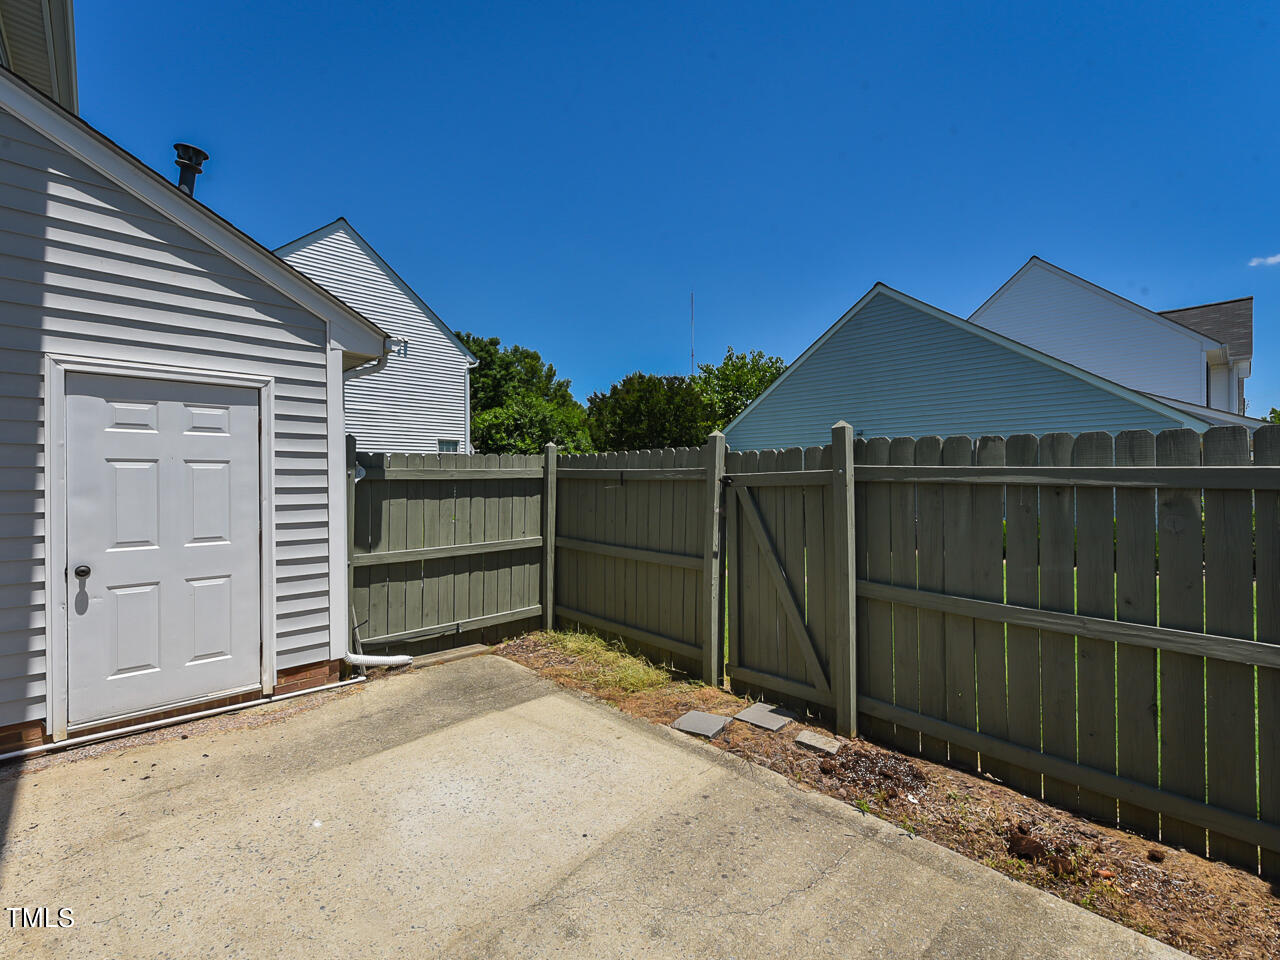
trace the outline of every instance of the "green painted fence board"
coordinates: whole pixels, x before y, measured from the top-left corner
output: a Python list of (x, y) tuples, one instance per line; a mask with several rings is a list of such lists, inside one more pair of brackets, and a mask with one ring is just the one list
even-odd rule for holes
[[(1110, 641), (1077, 636), (1078, 719), (1078, 757), (1081, 764), (1108, 772), (1116, 770), (1116, 644)], [(1083, 487), (1076, 490), (1077, 534), (1077, 612), (1109, 620), (1115, 617), (1115, 530), (1114, 493), (1111, 488)], [(1073, 465), (1090, 467), (1114, 465), (1114, 441), (1110, 433), (1085, 433), (1076, 438), (1072, 456)], [(1079, 810), (1100, 822), (1112, 825), (1116, 824), (1117, 799), (1080, 787)]]
[[(1257, 814), (1254, 694), (1255, 669), (1249, 665), (1206, 659), (1206, 716), (1207, 802), (1254, 818)], [(1253, 497), (1248, 491), (1204, 490), (1205, 581), (1205, 632), (1247, 639), (1254, 637), (1252, 573), (1253, 533)], [(1203, 461), (1206, 466), (1248, 465), (1251, 459), (1248, 431), (1242, 426), (1213, 427), (1202, 436)], [(1255, 871), (1259, 860), (1257, 846), (1211, 831), (1208, 838), (1210, 856)]]
[[(1205, 800), (1204, 665), (1203, 657), (1161, 651), (1159, 659), (1161, 718), (1161, 788), (1198, 801)], [(1201, 490), (1189, 488), (1169, 488), (1158, 491), (1158, 571), (1159, 625), (1194, 631), (1203, 630), (1203, 572)], [(1177, 466), (1194, 465), (1200, 463), (1200, 438), (1193, 430), (1165, 430), (1156, 437), (1157, 464)], [(1166, 816), (1162, 820), (1162, 839), (1204, 856), (1207, 838), (1202, 827)]]

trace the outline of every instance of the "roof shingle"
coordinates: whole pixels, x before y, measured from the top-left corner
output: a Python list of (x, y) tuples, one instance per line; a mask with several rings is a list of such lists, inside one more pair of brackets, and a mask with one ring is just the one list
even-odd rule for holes
[(1251, 360), (1253, 341), (1253, 297), (1245, 297), (1237, 299), (1159, 312), (1163, 317), (1219, 341), (1227, 346), (1232, 360)]

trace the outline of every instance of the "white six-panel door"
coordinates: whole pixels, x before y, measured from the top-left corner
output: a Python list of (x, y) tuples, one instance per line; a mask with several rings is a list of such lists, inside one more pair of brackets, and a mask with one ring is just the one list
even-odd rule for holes
[(255, 389), (69, 372), (66, 378), (66, 528), (68, 722), (73, 727), (261, 686), (258, 393)]

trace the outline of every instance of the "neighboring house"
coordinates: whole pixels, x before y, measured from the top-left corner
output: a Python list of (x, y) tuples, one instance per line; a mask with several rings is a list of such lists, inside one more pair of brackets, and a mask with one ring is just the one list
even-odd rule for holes
[(862, 436), (989, 435), (1032, 434), (1188, 427), (1202, 431), (1215, 424), (1253, 422), (1237, 416), (1187, 404), (1175, 405), (1123, 386), (953, 315), (877, 283), (724, 430), (730, 447), (741, 451), (827, 444), (832, 424), (845, 419)]
[[(344, 372), (382, 358), (387, 333), (72, 114), (75, 90), (51, 85), (50, 77), (75, 75), (37, 62), (28, 82), (0, 68), (0, 301), (0, 669), (0, 752), (158, 716), (247, 701), (332, 680), (347, 649), (345, 444), (342, 408)], [(6, 62), (18, 67), (24, 54), (8, 14), (19, 7), (65, 10), (66, 5), (0, 2)], [(56, 34), (45, 47), (58, 55)]]
[(1252, 351), (1252, 297), (1161, 312), (1152, 311), (1034, 256), (969, 317), (970, 321), (1120, 384), (1162, 399), (1244, 415), (1244, 380), (1250, 375)]
[(382, 371), (348, 383), (346, 394), (346, 427), (363, 451), (425, 453), (470, 451), (469, 371), (478, 362), (428, 306), (345, 220), (341, 218), (278, 249), (275, 253), (401, 341)]

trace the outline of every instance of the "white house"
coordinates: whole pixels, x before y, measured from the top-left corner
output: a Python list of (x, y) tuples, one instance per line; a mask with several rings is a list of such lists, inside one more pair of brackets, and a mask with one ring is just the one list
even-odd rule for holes
[(1034, 256), (969, 317), (972, 322), (1134, 390), (1177, 403), (1244, 414), (1244, 381), (1250, 374), (1252, 351), (1252, 297), (1161, 312), (1152, 311)]
[(381, 371), (348, 384), (346, 395), (346, 427), (364, 451), (425, 453), (470, 451), (469, 371), (477, 361), (432, 310), (343, 218), (279, 248), (275, 253), (400, 341)]
[[(0, 0), (5, 62), (28, 77), (0, 68), (0, 565), (0, 752), (195, 710), (249, 701), (337, 679), (337, 664), (348, 648), (343, 373), (380, 360), (388, 342), (386, 332), (77, 117), (69, 43), (69, 3), (17, 4)], [(14, 7), (50, 9), (44, 40), (8, 31)]]
[(1034, 434), (1188, 427), (1201, 431), (1222, 423), (1257, 423), (1227, 412), (1158, 399), (965, 320), (883, 285), (877, 283), (724, 430), (729, 446), (742, 451), (826, 444), (832, 424), (844, 419), (865, 437)]

